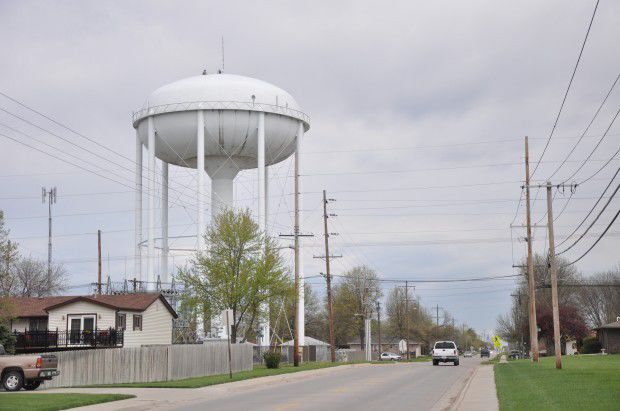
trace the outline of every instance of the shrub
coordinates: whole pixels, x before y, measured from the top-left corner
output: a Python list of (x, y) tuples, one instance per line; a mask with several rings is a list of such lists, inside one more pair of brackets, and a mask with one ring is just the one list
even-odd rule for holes
[(263, 357), (266, 367), (270, 369), (275, 369), (279, 368), (280, 364), (282, 358), (280, 353), (273, 351), (268, 351), (263, 354)]
[(601, 345), (597, 338), (589, 336), (584, 338), (582, 344), (580, 352), (584, 354), (588, 354), (599, 353), (601, 350)]
[(3, 345), (7, 353), (14, 353), (15, 345), (16, 340), (14, 335), (11, 332), (10, 328), (7, 324), (0, 322), (0, 344)]

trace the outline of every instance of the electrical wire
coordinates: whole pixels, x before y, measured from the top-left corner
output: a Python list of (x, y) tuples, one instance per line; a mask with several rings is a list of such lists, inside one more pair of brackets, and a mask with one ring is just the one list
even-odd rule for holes
[[(549, 177), (548, 180), (551, 180), (564, 165), (573, 153), (582, 140), (598, 116), (603, 107), (611, 94), (616, 85), (620, 79), (620, 72), (618, 75), (599, 106), (591, 120), (578, 140), (573, 146), (572, 148), (565, 158), (561, 163), (553, 172)], [(605, 132), (606, 135), (609, 130)], [(600, 144), (600, 140), (597, 146)], [(595, 151), (592, 151), (591, 155)], [(568, 180), (572, 177), (570, 177), (566, 180)]]
[(608, 189), (609, 189), (613, 182), (620, 172), (620, 166), (616, 172), (607, 185), (595, 203), (586, 215), (579, 224), (566, 238), (566, 239), (561, 242), (557, 245), (558, 247), (562, 245), (576, 233), (587, 220), (600, 202), (604, 197)]
[[(581, 240), (588, 232), (601, 216), (613, 199), (620, 188), (620, 184), (619, 183), (613, 193), (603, 207), (595, 218), (585, 231), (569, 246), (560, 252), (556, 252), (556, 255), (560, 255), (565, 253), (574, 247), (578, 243), (581, 241)], [(601, 234), (604, 235), (608, 228)]]
[[(582, 161), (582, 163), (570, 176), (563, 180), (562, 185), (568, 181), (574, 178), (579, 172), (587, 163), (591, 157), (598, 148), (604, 139), (618, 117), (620, 113), (620, 107), (615, 114), (605, 132), (601, 138), (597, 143), (585, 160)], [(611, 162), (615, 155), (603, 165), (601, 169), (605, 168), (608, 163)], [(590, 180), (592, 176), (580, 183), (583, 184)], [(596, 172), (593, 176), (597, 174)]]
[(618, 217), (620, 213), (620, 209), (619, 209), (609, 224), (606, 228), (592, 245), (579, 257), (575, 260), (565, 265), (572, 265), (576, 263), (585, 257), (600, 241), (603, 238), (614, 223)]
[(534, 176), (539, 166), (541, 161), (545, 154), (549, 146), (558, 123), (566, 101), (568, 95), (570, 90), (582, 56), (586, 44), (588, 39), (589, 35), (599, 4), (599, 0), (597, 0), (587, 30), (585, 37), (582, 43), (581, 48), (579, 52), (577, 60), (574, 67), (559, 110), (556, 116), (553, 126), (541, 155), (530, 177)]

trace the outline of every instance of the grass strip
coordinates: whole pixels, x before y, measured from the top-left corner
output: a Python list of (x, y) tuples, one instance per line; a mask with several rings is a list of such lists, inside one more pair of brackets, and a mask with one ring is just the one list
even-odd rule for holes
[(595, 356), (583, 355), (580, 356), (562, 357), (563, 368), (559, 370), (555, 369), (554, 357), (542, 357), (539, 364), (535, 364), (528, 360), (518, 360), (505, 364), (498, 364), (494, 366), (497, 391), (501, 411), (531, 410), (536, 409), (565, 411), (590, 409), (601, 410), (619, 410), (620, 398), (618, 391), (620, 384), (620, 355)]
[(127, 399), (136, 397), (132, 395), (110, 394), (84, 394), (62, 393), (0, 393), (0, 410), (23, 411), (55, 411), (96, 404)]
[(348, 364), (346, 363), (338, 363), (324, 362), (320, 363), (312, 362), (301, 364), (298, 368), (291, 365), (284, 365), (277, 369), (269, 369), (263, 366), (255, 366), (254, 370), (234, 373), (232, 379), (227, 374), (190, 378), (181, 380), (139, 383), (130, 383), (107, 385), (97, 385), (97, 387), (124, 387), (147, 388), (196, 388), (262, 377), (276, 375), (293, 373), (303, 371), (334, 367)]

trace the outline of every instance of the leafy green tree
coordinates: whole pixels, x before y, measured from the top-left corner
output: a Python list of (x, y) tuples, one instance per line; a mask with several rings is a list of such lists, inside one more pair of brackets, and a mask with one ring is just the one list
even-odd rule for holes
[(358, 337), (363, 347), (364, 341), (364, 316), (370, 316), (375, 309), (376, 302), (382, 295), (381, 290), (376, 272), (368, 267), (363, 265), (354, 267), (345, 273), (333, 290), (333, 300), (334, 322), (336, 345), (345, 345), (349, 340)]
[(206, 250), (197, 253), (190, 267), (180, 272), (179, 277), (190, 289), (194, 297), (193, 303), (199, 311), (210, 315), (219, 313), (222, 309), (232, 309), (235, 323), (231, 325), (231, 338), (235, 343), (238, 335), (243, 335), (241, 331), (250, 332), (263, 316), (269, 315), (261, 309), (271, 299), (290, 293), (291, 281), (276, 243), (259, 230), (258, 225), (252, 218), (249, 210), (239, 211), (227, 210), (216, 216), (214, 221), (205, 234)]

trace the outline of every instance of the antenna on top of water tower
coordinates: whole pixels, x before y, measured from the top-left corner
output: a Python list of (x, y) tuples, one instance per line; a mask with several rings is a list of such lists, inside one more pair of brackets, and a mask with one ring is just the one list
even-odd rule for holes
[(222, 35), (221, 40), (221, 47), (222, 65), (221, 72), (224, 72), (225, 68), (225, 61), (224, 38)]

